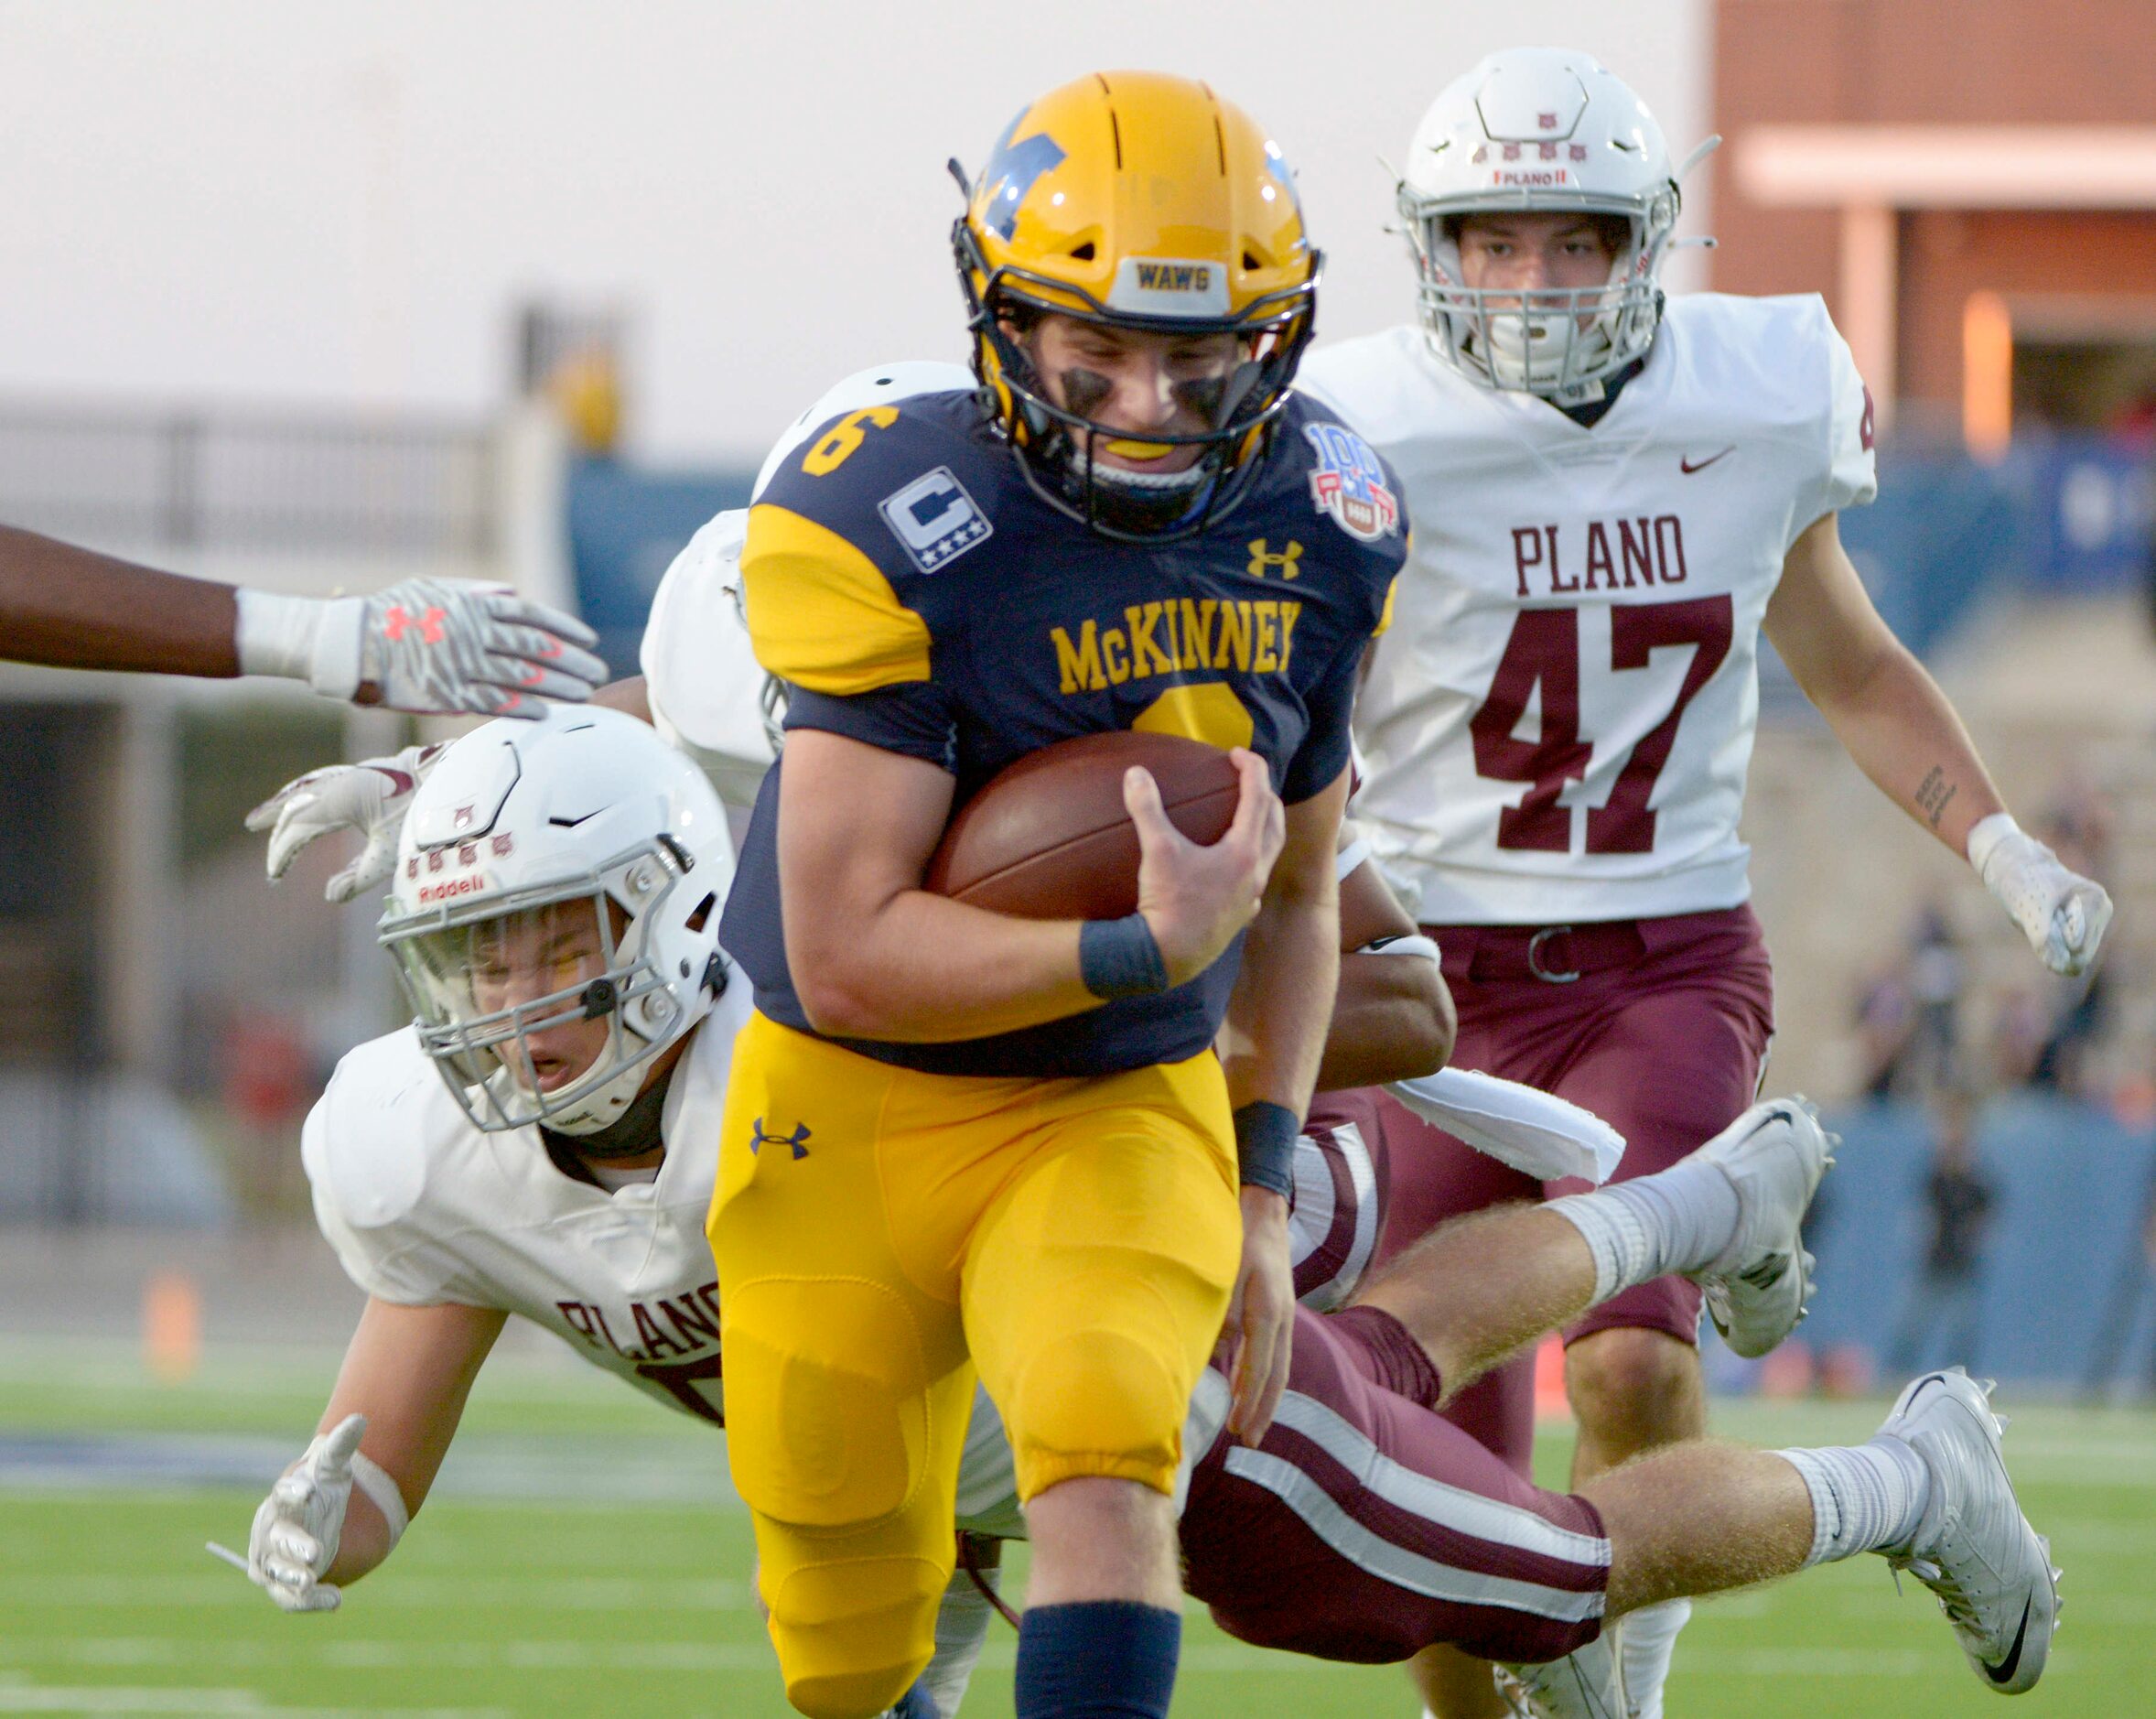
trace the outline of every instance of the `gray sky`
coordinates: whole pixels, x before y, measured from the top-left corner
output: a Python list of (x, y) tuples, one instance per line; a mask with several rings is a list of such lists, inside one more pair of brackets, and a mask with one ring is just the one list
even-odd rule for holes
[(1421, 111), (1443, 82), (1493, 48), (1533, 42), (1594, 51), (1650, 103), (1680, 157), (1705, 129), (1709, 43), (1705, 0), (1521, 0), (1506, 7), (1432, 0), (1040, 1), (856, 0), (779, 5), (561, 0), (0, 0), (0, 395), (155, 405), (282, 402), (480, 413), (502, 397), (510, 369), (509, 307), (528, 294), (624, 305), (634, 316), (632, 448), (667, 461), (756, 458), (785, 421), (838, 375), (887, 358), (965, 356), (946, 233), (960, 200), (942, 164), (954, 153), (972, 169), (1029, 97), (1089, 70), (1139, 66), (1203, 76), (1271, 129), (1299, 170), (1306, 213), (1331, 262), (1320, 319), (1324, 334), (1362, 333), (1408, 314), (1411, 290), (1377, 154), (1397, 160)]

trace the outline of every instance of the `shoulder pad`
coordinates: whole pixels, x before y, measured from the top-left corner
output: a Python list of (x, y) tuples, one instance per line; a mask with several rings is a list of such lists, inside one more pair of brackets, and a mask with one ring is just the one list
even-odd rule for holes
[(470, 1127), (409, 1027), (357, 1047), (340, 1059), (329, 1085), (307, 1118), (303, 1139), (303, 1162), (317, 1200), (354, 1230), (383, 1229), (406, 1222), (419, 1207), (428, 1182), (430, 1161)]
[(939, 571), (992, 535), (991, 518), (1002, 492), (1018, 479), (1006, 447), (986, 432), (976, 395), (969, 392), (914, 396), (847, 413), (808, 437), (775, 470), (756, 501), (811, 520), (848, 541), (896, 583)]
[(993, 535), (992, 513), (1005, 488), (1017, 480), (1006, 453), (978, 430), (977, 404), (970, 393), (919, 396), (848, 414), (814, 436), (776, 472), (749, 514), (741, 568), (749, 626), (757, 658), (767, 671), (794, 685), (836, 697), (929, 679), (932, 631), (921, 610), (924, 584)]

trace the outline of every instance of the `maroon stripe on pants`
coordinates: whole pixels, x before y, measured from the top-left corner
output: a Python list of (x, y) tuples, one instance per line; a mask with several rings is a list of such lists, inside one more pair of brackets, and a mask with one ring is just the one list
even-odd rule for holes
[[(1341, 1660), (1395, 1662), (1439, 1641), (1495, 1660), (1537, 1660), (1559, 1658), (1598, 1636), (1609, 1553), (1600, 1518), (1586, 1500), (1544, 1492), (1524, 1482), (1460, 1429), (1378, 1381), (1399, 1371), (1374, 1309), (1331, 1319), (1297, 1309), (1289, 1391), (1345, 1422), (1347, 1434), (1328, 1423), (1326, 1436), (1359, 1453), (1367, 1474), (1373, 1454), (1429, 1480), (1533, 1515), (1585, 1541), (1578, 1559), (1469, 1532), (1431, 1517), (1376, 1494), (1350, 1462), (1310, 1434), (1277, 1422), (1257, 1448), (1383, 1542), (1377, 1555), (1357, 1558), (1332, 1543), (1269, 1484), (1230, 1469), (1231, 1441), (1224, 1433), (1197, 1466), (1181, 1527), (1187, 1586), (1229, 1634), (1255, 1644)], [(1581, 1618), (1553, 1617), (1516, 1604), (1437, 1598), (1388, 1577), (1377, 1568), (1388, 1548), (1460, 1573), (1454, 1587), (1485, 1577), (1541, 1586), (1550, 1605), (1589, 1612)]]

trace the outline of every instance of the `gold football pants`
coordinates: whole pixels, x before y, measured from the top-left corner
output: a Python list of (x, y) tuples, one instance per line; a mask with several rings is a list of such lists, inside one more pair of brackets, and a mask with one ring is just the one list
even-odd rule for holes
[(919, 1074), (859, 1055), (755, 1015), (737, 1039), (710, 1227), (720, 1282), (729, 1463), (755, 1521), (760, 1580), (792, 1703), (819, 1719), (873, 1714), (897, 1701), (932, 1656), (934, 1613), (954, 1563), (953, 1512), (976, 1367), (1009, 1432), (1021, 1498), (1074, 1476), (1114, 1476), (1171, 1491), (1189, 1399), (1219, 1333), (1239, 1259), (1240, 1235), (1231, 1118), (1220, 1065), (1210, 1052), (1185, 1063), (1087, 1079), (1011, 1079)]

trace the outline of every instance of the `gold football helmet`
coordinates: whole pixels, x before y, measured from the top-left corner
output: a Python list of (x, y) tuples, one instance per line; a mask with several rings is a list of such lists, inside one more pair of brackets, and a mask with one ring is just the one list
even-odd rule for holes
[[(1156, 541), (1195, 535), (1226, 513), (1252, 483), (1312, 329), (1321, 256), (1308, 242), (1292, 176), (1278, 147), (1248, 115), (1199, 81), (1156, 73), (1103, 72), (1051, 91), (1014, 119), (968, 193), (968, 208), (953, 231), (959, 273), (970, 308), (976, 372), (1029, 484), (1053, 506), (1109, 536)], [(1051, 399), (1025, 348), (1025, 331), (1051, 313), (1124, 330), (1191, 335), (1234, 334), (1241, 361), (1199, 397), (1207, 428), (1148, 439), (1202, 449), (1197, 461), (1170, 485), (1098, 466), (1091, 450), (1117, 431)]]

